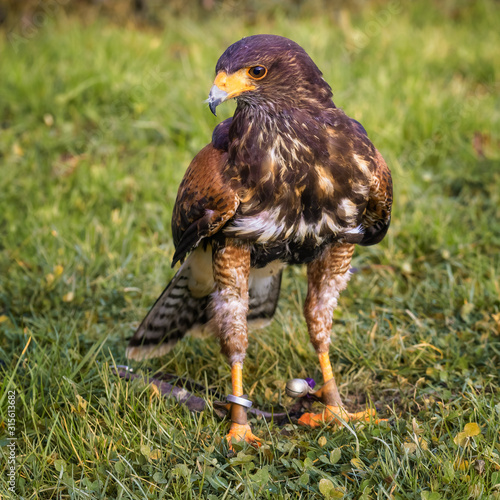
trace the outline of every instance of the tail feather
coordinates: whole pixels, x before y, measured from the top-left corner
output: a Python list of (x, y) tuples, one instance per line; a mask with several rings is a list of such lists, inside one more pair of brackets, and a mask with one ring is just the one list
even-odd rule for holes
[(209, 319), (208, 310), (209, 295), (213, 288), (213, 279), (210, 273), (205, 272), (206, 266), (200, 265), (199, 259), (205, 257), (194, 251), (179, 269), (142, 322), (129, 343), (126, 353), (128, 358), (138, 360), (162, 356), (171, 350), (178, 341), (192, 330), (207, 323)]

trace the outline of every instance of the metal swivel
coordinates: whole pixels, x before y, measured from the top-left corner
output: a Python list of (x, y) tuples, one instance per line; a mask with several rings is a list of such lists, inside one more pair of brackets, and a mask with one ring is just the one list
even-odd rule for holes
[(314, 381), (310, 382), (308, 380), (295, 378), (287, 382), (286, 387), (286, 394), (291, 397), (295, 398), (299, 398), (307, 396), (314, 393), (313, 386), (314, 388)]

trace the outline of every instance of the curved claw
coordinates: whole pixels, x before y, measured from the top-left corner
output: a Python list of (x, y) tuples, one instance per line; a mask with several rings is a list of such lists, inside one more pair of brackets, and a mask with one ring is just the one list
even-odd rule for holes
[(244, 441), (250, 444), (255, 447), (259, 447), (262, 445), (262, 441), (257, 437), (253, 434), (251, 428), (249, 424), (240, 424), (233, 422), (230, 429), (229, 433), (226, 435), (226, 439), (228, 442), (230, 450), (234, 451), (232, 444), (233, 439), (237, 442)]
[(376, 411), (373, 409), (369, 409), (361, 412), (351, 413), (347, 412), (343, 407), (337, 406), (327, 405), (325, 409), (322, 413), (306, 413), (301, 416), (298, 422), (301, 425), (308, 426), (312, 428), (315, 428), (325, 424), (342, 424), (342, 422), (351, 421), (364, 421), (378, 424), (387, 419), (376, 419)]

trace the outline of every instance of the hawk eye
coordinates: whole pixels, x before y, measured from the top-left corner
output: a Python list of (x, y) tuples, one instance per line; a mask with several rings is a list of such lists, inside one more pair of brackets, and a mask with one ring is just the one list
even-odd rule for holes
[(254, 79), (261, 79), (267, 74), (267, 70), (265, 67), (261, 66), (253, 66), (255, 67), (250, 67), (247, 72), (250, 77)]

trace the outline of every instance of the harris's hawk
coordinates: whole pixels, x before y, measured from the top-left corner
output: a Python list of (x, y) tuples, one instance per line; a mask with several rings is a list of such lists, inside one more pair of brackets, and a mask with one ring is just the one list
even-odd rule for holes
[(273, 317), (279, 297), (282, 271), (286, 265), (307, 264), (308, 289), (304, 312), (310, 339), (318, 355), (324, 379), (322, 398), (327, 407), (322, 413), (302, 415), (301, 423), (313, 426), (332, 421), (370, 418), (371, 412), (352, 414), (344, 409), (333, 375), (328, 352), (333, 313), (340, 293), (347, 285), (355, 245), (372, 245), (381, 241), (387, 232), (391, 218), (392, 188), (391, 174), (383, 158), (370, 141), (362, 125), (337, 108), (332, 100), (332, 90), (313, 61), (299, 45), (286, 38), (273, 35), (254, 35), (236, 42), (223, 53), (216, 65), (216, 77), (209, 95), (208, 104), (213, 114), (220, 103), (232, 98), (238, 100), (234, 116), (220, 123), (214, 130), (212, 140), (192, 161), (180, 186), (173, 213), (172, 229), (175, 246), (174, 263), (183, 262), (175, 276), (145, 318), (130, 342), (127, 352), (128, 358), (141, 359), (163, 355), (182, 337), (197, 328), (214, 331), (231, 366), (233, 394), (231, 411), (232, 423), (228, 438), (258, 442), (239, 410), (242, 400), (242, 368), (248, 344), (248, 326), (255, 323), (261, 326)]

